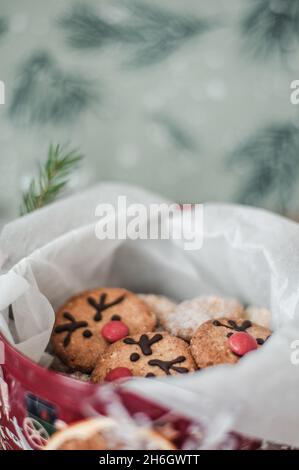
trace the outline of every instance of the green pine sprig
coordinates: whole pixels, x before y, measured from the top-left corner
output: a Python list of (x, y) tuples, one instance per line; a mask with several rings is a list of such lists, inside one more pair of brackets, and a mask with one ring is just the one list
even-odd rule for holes
[(57, 145), (55, 146), (51, 144), (49, 148), (46, 162), (40, 165), (38, 178), (31, 181), (28, 190), (23, 193), (21, 209), (20, 210), (22, 216), (42, 207), (54, 201), (61, 191), (68, 184), (70, 175), (75, 168), (76, 168), (83, 157), (77, 150), (67, 150), (67, 148)]

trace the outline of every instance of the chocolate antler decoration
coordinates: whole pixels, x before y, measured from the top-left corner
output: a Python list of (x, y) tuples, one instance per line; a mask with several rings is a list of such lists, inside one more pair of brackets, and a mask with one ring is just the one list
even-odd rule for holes
[(69, 345), (72, 335), (77, 329), (87, 327), (88, 323), (85, 321), (76, 321), (76, 319), (68, 312), (64, 312), (63, 317), (68, 320), (69, 320), (69, 322), (61, 325), (58, 325), (54, 330), (55, 334), (56, 333), (68, 332), (64, 339), (63, 344), (65, 348)]
[(237, 324), (234, 320), (228, 320), (228, 325), (222, 323), (218, 320), (214, 320), (213, 323), (214, 326), (223, 326), (223, 327), (237, 331), (245, 331), (252, 326), (252, 325), (251, 321), (247, 320), (243, 321), (243, 322), (239, 327)]
[(123, 340), (125, 344), (136, 345), (138, 345), (141, 349), (142, 353), (147, 356), (152, 354), (152, 351), (151, 346), (157, 342), (163, 339), (163, 336), (160, 334), (156, 334), (150, 339), (146, 334), (142, 334), (139, 340), (140, 341), (137, 341), (132, 338), (126, 338)]
[(107, 293), (102, 293), (104, 294), (101, 294), (99, 299), (99, 303), (93, 298), (88, 296), (87, 300), (90, 305), (96, 309), (96, 313), (94, 317), (95, 322), (96, 321), (101, 321), (102, 319), (102, 312), (107, 309), (124, 301), (125, 295), (123, 295), (119, 297), (113, 301), (108, 303), (106, 303)]
[(170, 361), (165, 361), (158, 359), (153, 359), (149, 361), (148, 360), (148, 364), (152, 366), (157, 366), (164, 371), (166, 375), (171, 375), (170, 372), (172, 370), (179, 373), (188, 373), (189, 371), (187, 368), (183, 367), (179, 367), (175, 366), (175, 364), (179, 364), (185, 361), (187, 359), (183, 356), (180, 356), (175, 359)]

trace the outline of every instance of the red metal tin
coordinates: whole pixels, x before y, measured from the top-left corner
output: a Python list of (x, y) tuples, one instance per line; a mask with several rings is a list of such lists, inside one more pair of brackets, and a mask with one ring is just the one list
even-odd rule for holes
[[(4, 344), (5, 356), (5, 362), (0, 368), (1, 397), (0, 395), (0, 443), (4, 449), (10, 450), (29, 449), (42, 449), (50, 435), (63, 423), (69, 424), (86, 417), (84, 405), (95, 396), (97, 386), (74, 379), (39, 366), (16, 350), (1, 334), (0, 339)], [(118, 392), (118, 393), (127, 410), (131, 413), (142, 411), (152, 419), (156, 419), (168, 411), (130, 393)], [(105, 405), (97, 398), (97, 411), (105, 414)]]
[[(4, 363), (0, 368), (0, 445), (6, 450), (39, 450), (43, 448), (49, 438), (59, 426), (73, 423), (86, 417), (86, 404), (96, 402), (96, 411), (105, 414), (106, 403), (102, 402), (97, 393), (98, 386), (80, 381), (52, 371), (38, 365), (20, 353), (0, 334), (0, 341), (4, 343), (5, 359)], [(147, 415), (152, 421), (169, 416), (169, 411), (160, 406), (133, 394), (119, 389), (117, 393), (128, 412), (132, 414), (139, 412)], [(184, 418), (172, 416), (172, 421), (179, 432), (177, 442), (180, 446), (187, 436), (187, 431), (190, 421)], [(247, 449), (256, 448), (257, 443), (234, 435), (238, 448)]]

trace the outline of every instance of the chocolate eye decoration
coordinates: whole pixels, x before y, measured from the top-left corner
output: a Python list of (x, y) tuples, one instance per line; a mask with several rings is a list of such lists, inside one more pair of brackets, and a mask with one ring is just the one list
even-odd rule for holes
[(86, 329), (82, 334), (83, 337), (85, 338), (89, 338), (93, 336), (93, 333), (88, 329)]
[(115, 316), (114, 314), (111, 318), (112, 321), (121, 321), (122, 317), (121, 319), (121, 316), (115, 314)]
[(131, 362), (135, 362), (139, 360), (140, 359), (140, 355), (137, 353), (132, 353), (130, 356), (130, 360)]

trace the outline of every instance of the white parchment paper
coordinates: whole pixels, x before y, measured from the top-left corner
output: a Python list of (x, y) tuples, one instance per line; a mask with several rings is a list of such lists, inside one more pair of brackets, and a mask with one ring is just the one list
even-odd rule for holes
[[(215, 414), (238, 408), (238, 417), (234, 427), (237, 431), (256, 437), (299, 446), (299, 366), (291, 362), (292, 342), (299, 339), (299, 225), (262, 210), (232, 205), (206, 205), (204, 209), (204, 243), (199, 251), (184, 251), (182, 242), (167, 240), (109, 240), (99, 241), (95, 235), (95, 207), (102, 202), (115, 203), (118, 195), (127, 195), (129, 202), (160, 202), (161, 198), (138, 189), (125, 186), (104, 184), (81, 195), (74, 196), (12, 223), (5, 227), (0, 238), (1, 258), (4, 262), (0, 279), (0, 329), (17, 348), (34, 360), (46, 364), (44, 352), (50, 337), (56, 309), (72, 295), (85, 289), (103, 285), (124, 287), (139, 292), (161, 293), (182, 300), (202, 294), (221, 294), (237, 297), (242, 302), (270, 308), (273, 315), (273, 336), (259, 351), (249, 354), (236, 365), (211, 368), (191, 375), (161, 380), (134, 380), (125, 385), (152, 398), (192, 417), (201, 416), (200, 396), (210, 397), (213, 405), (206, 413)], [(12, 304), (16, 324), (9, 321), (8, 308)]]

